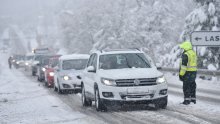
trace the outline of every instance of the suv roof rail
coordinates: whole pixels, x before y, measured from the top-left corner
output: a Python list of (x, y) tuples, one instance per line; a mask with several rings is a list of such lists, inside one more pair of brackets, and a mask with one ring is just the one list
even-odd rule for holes
[(127, 48), (125, 49), (108, 49), (100, 50), (101, 53), (104, 52), (119, 51), (142, 51), (140, 49), (136, 48)]

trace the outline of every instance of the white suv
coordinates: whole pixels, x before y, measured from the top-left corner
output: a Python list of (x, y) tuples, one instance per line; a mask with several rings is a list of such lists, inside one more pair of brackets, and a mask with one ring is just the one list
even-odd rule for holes
[(167, 104), (168, 95), (167, 94), (167, 83), (162, 73), (158, 71), (152, 60), (143, 52), (138, 50), (112, 50), (108, 51), (98, 51), (93, 53), (90, 57), (86, 68), (82, 74), (82, 102), (83, 106), (91, 106), (93, 100), (95, 101), (96, 111), (103, 111), (107, 110), (107, 105), (112, 105), (117, 103), (122, 104), (131, 102), (134, 103), (153, 103), (156, 108), (166, 108)]

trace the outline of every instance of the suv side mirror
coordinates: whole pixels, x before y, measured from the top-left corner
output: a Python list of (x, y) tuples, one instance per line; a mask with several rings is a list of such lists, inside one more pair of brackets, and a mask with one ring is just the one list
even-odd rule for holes
[(82, 79), (81, 76), (78, 75), (77, 77), (76, 75), (77, 79)]
[(59, 70), (58, 66), (55, 66), (54, 69), (55, 71), (59, 72)]
[(161, 71), (162, 67), (160, 63), (156, 63), (156, 67), (159, 71), (160, 69)]
[(94, 72), (95, 74), (96, 71), (94, 67), (95, 66), (90, 66), (87, 68), (87, 72)]

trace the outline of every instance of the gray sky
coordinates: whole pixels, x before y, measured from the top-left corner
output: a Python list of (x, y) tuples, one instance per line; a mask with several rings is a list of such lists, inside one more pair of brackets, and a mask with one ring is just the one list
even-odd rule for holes
[(55, 12), (60, 6), (60, 1), (66, 1), (64, 0), (0, 0), (0, 33), (1, 33), (10, 25), (14, 25), (14, 24), (19, 26), (22, 27), (29, 25), (33, 25), (33, 26), (37, 24), (39, 20), (38, 19), (39, 16), (44, 16), (45, 21), (46, 20), (51, 18)]
[(0, 0), (0, 17), (3, 18), (11, 18), (14, 20), (22, 20), (26, 19), (35, 18), (41, 15), (48, 14), (46, 13), (51, 13), (55, 12), (53, 10), (57, 7), (58, 3), (61, 0)]

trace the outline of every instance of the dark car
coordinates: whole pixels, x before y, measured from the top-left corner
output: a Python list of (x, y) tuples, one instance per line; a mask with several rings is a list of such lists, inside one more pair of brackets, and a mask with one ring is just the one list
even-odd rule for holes
[(32, 73), (33, 77), (34, 75), (35, 77), (38, 72), (38, 66), (40, 66), (42, 61), (42, 59), (43, 59), (47, 56), (51, 55), (52, 54), (50, 50), (47, 48), (38, 48), (33, 50), (34, 56), (34, 57), (31, 63), (30, 62), (31, 65)]
[(40, 63), (42, 60), (46, 55), (39, 54), (35, 54), (33, 59), (31, 63), (31, 70), (32, 76), (36, 76), (36, 75), (38, 72), (38, 67), (40, 64)]
[(42, 57), (37, 65), (37, 80), (41, 82), (43, 82), (45, 79), (45, 73), (44, 73), (46, 70), (46, 66), (50, 65), (49, 64), (49, 60), (51, 56), (46, 56), (46, 55)]
[(12, 63), (15, 68), (17, 69), (21, 67), (24, 67), (24, 62), (25, 56), (23, 55), (14, 55), (13, 58), (12, 62), (14, 63)]

